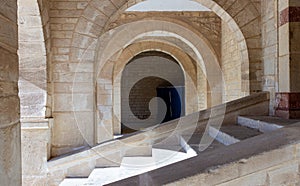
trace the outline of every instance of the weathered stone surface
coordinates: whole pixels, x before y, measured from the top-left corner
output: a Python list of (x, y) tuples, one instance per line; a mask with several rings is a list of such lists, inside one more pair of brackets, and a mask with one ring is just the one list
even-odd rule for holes
[[(166, 22), (177, 24), (184, 22), (187, 29), (192, 30), (210, 43), (219, 61), (223, 71), (226, 82), (226, 91), (221, 92), (224, 102), (244, 96), (251, 92), (266, 90), (271, 92), (271, 102), (269, 108), (272, 114), (275, 103), (275, 91), (286, 92), (299, 92), (300, 88), (298, 81), (299, 67), (299, 22), (299, 1), (293, 0), (272, 1), (268, 0), (246, 0), (242, 1), (230, 0), (198, 0), (215, 12), (201, 13), (197, 12), (141, 13), (123, 12), (126, 8), (136, 4), (141, 1), (109, 0), (54, 0), (50, 1), (42, 0), (21, 0), (19, 9), (21, 12), (19, 21), (20, 39), (19, 46), (21, 79), (20, 84), (21, 109), (22, 113), (28, 116), (46, 117), (45, 109), (49, 117), (54, 117), (54, 125), (53, 136), (55, 136), (53, 146), (54, 156), (72, 151), (85, 143), (74, 125), (76, 121), (72, 114), (75, 109), (79, 121), (86, 125), (85, 132), (91, 144), (97, 139), (107, 140), (113, 138), (113, 119), (112, 112), (117, 108), (112, 104), (120, 104), (121, 100), (115, 97), (113, 89), (118, 86), (112, 84), (111, 71), (116, 66), (110, 65), (120, 61), (114, 61), (101, 72), (103, 85), (97, 89), (96, 84), (97, 73), (100, 67), (96, 66), (95, 56), (101, 48), (97, 48), (97, 43), (101, 45), (103, 37), (98, 42), (98, 38), (103, 32), (103, 28), (113, 34), (116, 26), (143, 19), (163, 17)], [(0, 98), (1, 103), (0, 120), (13, 121), (18, 119), (18, 108), (17, 88), (18, 74), (16, 48), (17, 50), (17, 30), (16, 23), (17, 3), (12, 0), (0, 2)], [(210, 85), (206, 86), (206, 78), (199, 75), (195, 80), (204, 89), (198, 99), (190, 94), (186, 97), (190, 100), (200, 100), (205, 109), (210, 101)], [(154, 26), (145, 22), (128, 31), (128, 35), (120, 37), (122, 41), (135, 32), (151, 30)], [(267, 172), (262, 172), (262, 177), (256, 174), (246, 175), (239, 181), (246, 184), (252, 177), (256, 178), (256, 184), (262, 184)], [(172, 45), (187, 53), (191, 49), (179, 44), (171, 37), (162, 41)], [(177, 28), (172, 31), (181, 37), (185, 36), (184, 31)], [(255, 113), (267, 113), (266, 108), (260, 109), (257, 105)], [(140, 37), (146, 40), (156, 39), (161, 41), (163, 37)], [(163, 31), (168, 29), (168, 24), (163, 24), (158, 30)], [(216, 13), (225, 21), (223, 27)], [(292, 110), (289, 114), (299, 115), (298, 111)], [(112, 49), (116, 47), (125, 48), (125, 46), (110, 45)], [(276, 181), (276, 171), (271, 173)], [(154, 44), (152, 50), (160, 50)], [(233, 115), (229, 115), (228, 120), (232, 121)], [(98, 114), (100, 121), (94, 121)], [(95, 108), (99, 108), (100, 113), (95, 112)], [(25, 183), (30, 183), (28, 176)], [(40, 185), (47, 184), (41, 180)], [(187, 54), (192, 58), (196, 55)], [(248, 113), (244, 110), (238, 113)], [(77, 166), (72, 171), (76, 172)], [(56, 174), (64, 174), (63, 171)], [(277, 11), (277, 2), (279, 6)], [(129, 45), (134, 43), (125, 43)]]
[[(1, 140), (0, 147), (0, 174), (1, 184), (6, 185), (21, 185), (21, 149), (20, 128), (20, 124), (17, 122), (12, 125), (8, 126), (3, 126), (7, 121), (3, 120), (3, 118), (0, 118), (1, 123), (0, 124), (0, 142)], [(9, 103), (12, 104), (19, 104), (17, 103)], [(12, 110), (11, 112), (16, 112)]]
[(10, 1), (1, 1), (0, 6), (0, 104), (0, 175), (1, 185), (21, 185), (21, 152), (20, 125), (19, 120), (20, 116), (20, 112), (17, 83), (19, 76), (18, 61), (17, 52), (18, 44), (17, 37), (18, 39), (17, 28), (17, 0), (12, 0)]
[(277, 93), (276, 96), (276, 101), (278, 105), (277, 104), (276, 111), (276, 115), (287, 119), (299, 119), (300, 117), (300, 93)]

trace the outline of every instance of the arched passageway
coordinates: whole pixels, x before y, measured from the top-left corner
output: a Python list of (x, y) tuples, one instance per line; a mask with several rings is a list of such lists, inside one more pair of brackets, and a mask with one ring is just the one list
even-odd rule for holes
[(185, 82), (184, 73), (181, 67), (173, 57), (161, 52), (150, 51), (141, 53), (134, 57), (125, 67), (122, 73), (121, 84), (121, 113), (122, 133), (133, 131), (144, 130), (155, 125), (175, 119), (185, 114)]

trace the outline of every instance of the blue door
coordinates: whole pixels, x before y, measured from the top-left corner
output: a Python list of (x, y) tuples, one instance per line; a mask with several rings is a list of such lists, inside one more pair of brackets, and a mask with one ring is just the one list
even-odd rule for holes
[(184, 94), (185, 94), (183, 86), (177, 86), (175, 87), (158, 87), (157, 90), (157, 97), (159, 97), (163, 99), (166, 104), (167, 108), (167, 112), (163, 122), (165, 122), (179, 118), (185, 115), (185, 109)]

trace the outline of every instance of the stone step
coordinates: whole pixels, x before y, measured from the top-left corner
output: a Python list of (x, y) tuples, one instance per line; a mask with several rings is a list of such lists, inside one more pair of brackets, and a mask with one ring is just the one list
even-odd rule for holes
[(243, 140), (262, 134), (261, 132), (245, 127), (237, 125), (231, 125), (229, 126), (222, 126), (219, 130), (213, 127), (210, 127), (209, 130), (209, 135), (213, 138), (214, 138), (219, 142), (225, 145), (231, 145), (235, 143), (237, 143)]
[(197, 155), (195, 154), (191, 155), (191, 154), (181, 152), (159, 149), (152, 149), (152, 157), (124, 157), (121, 163), (121, 167), (109, 168), (97, 168), (93, 170), (88, 179), (71, 179), (69, 178), (64, 180), (59, 186), (88, 185), (93, 185), (97, 186), (107, 184), (133, 176), (147, 172), (153, 170), (188, 159)]
[(187, 144), (198, 154), (200, 154), (205, 151), (205, 152), (208, 151), (218, 148), (222, 146), (224, 146), (224, 144), (220, 143), (216, 140), (212, 138), (208, 135), (204, 139), (203, 133), (196, 133), (191, 136), (183, 136), (183, 138), (187, 139)]
[(237, 120), (238, 125), (244, 126), (247, 127), (259, 130), (259, 131), (264, 133), (273, 131), (281, 128), (288, 125), (294, 124), (298, 122), (300, 122), (300, 120), (289, 120), (281, 118), (269, 116), (239, 116)]
[(155, 142), (155, 144), (153, 144), (153, 148), (159, 149), (163, 149), (175, 151), (182, 152), (186, 153), (187, 152), (184, 148), (184, 144), (181, 143), (181, 136), (177, 135), (171, 135), (166, 138)]
[(87, 182), (88, 178), (67, 178), (63, 180), (64, 181), (60, 183), (59, 186), (81, 186), (85, 184)]

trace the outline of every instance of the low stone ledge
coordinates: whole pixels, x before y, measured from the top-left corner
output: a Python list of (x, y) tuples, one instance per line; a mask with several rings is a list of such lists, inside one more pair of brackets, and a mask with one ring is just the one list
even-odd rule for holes
[[(145, 178), (150, 178), (142, 181), (144, 182), (148, 181), (155, 185), (175, 184), (180, 185), (187, 183), (196, 183), (199, 185), (200, 183), (213, 184), (220, 184), (231, 180), (253, 175), (254, 178), (258, 179), (256, 172), (275, 169), (276, 167), (289, 162), (299, 162), (298, 152), (295, 149), (299, 148), (300, 140), (300, 123), (298, 123), (288, 127), (254, 137), (226, 147), (222, 147), (208, 152), (204, 152), (196, 157), (146, 173), (116, 182), (107, 185), (139, 185), (142, 177)], [(219, 179), (220, 174), (227, 172), (237, 166), (238, 173), (224, 180)], [(206, 179), (211, 176), (218, 181), (213, 183)], [(222, 169), (226, 169), (226, 171), (222, 171)]]
[[(101, 144), (88, 150), (74, 154), (65, 156), (58, 157), (52, 160), (47, 163), (49, 171), (50, 172), (69, 169), (70, 167), (87, 164), (92, 161), (96, 161), (100, 158), (105, 157), (105, 155), (113, 154), (122, 149), (123, 153), (131, 151), (130, 149), (138, 148), (146, 143), (148, 144), (152, 144), (156, 141), (167, 138), (167, 137), (176, 134), (181, 134), (187, 131), (202, 130), (206, 127), (207, 121), (214, 117), (213, 119), (218, 120), (224, 116), (226, 121), (226, 115), (231, 115), (229, 119), (225, 122), (231, 122), (236, 121), (236, 119), (239, 114), (239, 110), (251, 107), (252, 111), (253, 110), (252, 106), (259, 107), (264, 113), (268, 112), (269, 93), (265, 92), (260, 93), (256, 94), (250, 96), (208, 109), (203, 111), (197, 112), (173, 121), (167, 122), (163, 124), (158, 127), (146, 132), (138, 132), (131, 135), (114, 140), (109, 141)], [(147, 148), (147, 153), (150, 154), (149, 148)], [(262, 106), (261, 103), (267, 103)], [(69, 175), (60, 175), (63, 177)], [(84, 177), (89, 175), (80, 175)], [(123, 145), (125, 142), (126, 146)]]

